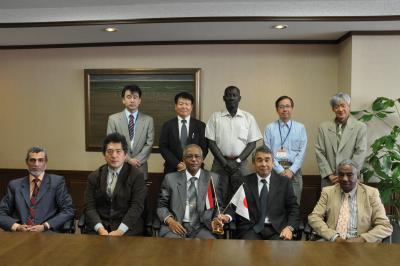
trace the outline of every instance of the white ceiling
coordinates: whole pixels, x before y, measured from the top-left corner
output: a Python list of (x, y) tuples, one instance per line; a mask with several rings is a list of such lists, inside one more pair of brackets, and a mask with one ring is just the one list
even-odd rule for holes
[[(207, 41), (269, 41), (273, 40), (286, 41), (334, 41), (351, 31), (400, 31), (400, 0), (390, 1), (317, 0), (312, 1), (296, 0), (286, 0), (282, 1), (264, 0), (239, 1), (233, 0), (76, 0), (0, 0), (0, 47), (23, 45), (49, 45), (125, 42)], [(120, 31), (113, 33), (103, 32), (103, 28), (109, 25), (117, 26)], [(271, 28), (277, 24), (287, 24), (289, 29), (279, 31)]]

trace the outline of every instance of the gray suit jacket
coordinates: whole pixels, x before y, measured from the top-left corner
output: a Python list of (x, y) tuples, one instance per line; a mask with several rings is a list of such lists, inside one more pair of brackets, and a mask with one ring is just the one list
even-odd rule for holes
[(128, 153), (127, 160), (134, 158), (138, 159), (142, 165), (140, 168), (144, 173), (145, 180), (147, 180), (148, 166), (147, 161), (151, 153), (154, 139), (154, 125), (153, 118), (143, 113), (139, 112), (135, 126), (135, 133), (134, 142), (132, 146), (130, 144), (129, 132), (128, 127), (128, 121), (124, 111), (114, 114), (109, 116), (108, 121), (107, 130), (107, 134), (117, 132), (125, 136), (128, 143)]
[[(51, 174), (45, 174), (42, 181), (37, 198), (35, 224), (41, 224), (47, 221), (54, 231), (58, 231), (66, 221), (71, 220), (75, 214), (71, 196), (69, 194), (63, 177)], [(3, 198), (0, 204), (0, 227), (5, 230), (10, 230), (14, 223), (26, 224), (29, 216), (30, 196), (30, 190), (29, 177), (15, 179), (10, 181), (8, 185), (6, 194)]]
[[(391, 235), (393, 229), (385, 212), (385, 209), (380, 199), (378, 189), (359, 183), (357, 190), (357, 231), (358, 235), (364, 238), (368, 242), (380, 242), (385, 238)], [(330, 240), (336, 233), (336, 227), (339, 216), (341, 204), (341, 189), (339, 184), (332, 186), (324, 187), (321, 193), (321, 196), (313, 211), (308, 217), (309, 224), (316, 232), (326, 240)]]
[(336, 125), (334, 120), (323, 122), (319, 129), (319, 134), (315, 146), (316, 157), (321, 177), (324, 178), (336, 172), (336, 168), (339, 163), (345, 159), (351, 159), (355, 161), (361, 170), (366, 155), (367, 147), (367, 129), (366, 125), (350, 116), (348, 120), (340, 141), (339, 146), (337, 144)]
[[(184, 218), (187, 198), (187, 184), (186, 171), (182, 172), (175, 172), (166, 175), (162, 183), (158, 201), (157, 215), (161, 222), (162, 226), (161, 225), (160, 235), (164, 235), (170, 229), (162, 222), (169, 216), (173, 216), (180, 224)], [(217, 174), (201, 169), (201, 173), (198, 182), (197, 191), (198, 195), (197, 200), (197, 208), (200, 218), (200, 222), (210, 230), (212, 230), (211, 225), (211, 220), (217, 213), (217, 207), (206, 210), (206, 200), (208, 185), (211, 176), (212, 176), (216, 193), (217, 200), (220, 205), (222, 199), (222, 195), (219, 184), (219, 177)], [(219, 205), (221, 212), (223, 207)]]

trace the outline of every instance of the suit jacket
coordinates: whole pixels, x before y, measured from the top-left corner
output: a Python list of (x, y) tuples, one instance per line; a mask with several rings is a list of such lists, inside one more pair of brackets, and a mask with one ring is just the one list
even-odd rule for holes
[(107, 182), (108, 168), (107, 164), (102, 166), (97, 170), (91, 173), (88, 177), (88, 181), (84, 201), (84, 211), (87, 219), (86, 219), (89, 230), (94, 230), (94, 226), (98, 223), (102, 223), (104, 227), (110, 227), (112, 231), (118, 229), (121, 222), (125, 224), (133, 234), (139, 234), (143, 232), (143, 220), (141, 216), (144, 209), (144, 204), (147, 192), (143, 176), (143, 172), (125, 162), (119, 174), (112, 198), (109, 197), (106, 192), (107, 186)]
[(125, 110), (123, 111), (109, 116), (108, 120), (107, 129), (107, 134), (117, 132), (125, 136), (128, 144), (128, 153), (127, 160), (134, 158), (138, 159), (142, 165), (140, 168), (144, 173), (145, 180), (147, 180), (148, 166), (147, 161), (151, 153), (154, 139), (154, 123), (153, 118), (147, 115), (140, 112), (138, 113), (137, 120), (135, 123), (135, 131), (134, 142), (132, 146), (130, 144), (130, 140), (128, 126), (128, 120), (125, 114)]
[[(267, 209), (267, 215), (271, 224), (275, 230), (279, 233), (287, 226), (291, 226), (295, 229), (297, 229), (300, 221), (299, 214), (299, 206), (296, 199), (290, 179), (280, 176), (273, 171), (272, 170), (270, 179)], [(258, 184), (258, 180), (257, 175), (254, 173), (244, 177), (244, 182), (243, 186), (244, 188), (249, 211), (250, 221), (238, 215), (234, 216), (235, 214), (232, 208), (228, 208), (228, 214), (235, 218), (239, 237), (243, 236), (247, 231), (252, 229), (258, 222), (261, 214), (261, 208), (259, 199)]]
[[(380, 199), (378, 189), (359, 183), (357, 190), (357, 207), (358, 211), (357, 226), (357, 233), (368, 242), (379, 242), (383, 239), (391, 235), (393, 229), (386, 215), (384, 207)], [(329, 241), (336, 233), (336, 228), (341, 205), (341, 189), (339, 184), (322, 188), (321, 196), (313, 211), (308, 217), (309, 224), (320, 236)]]
[[(180, 223), (182, 223), (185, 214), (187, 195), (187, 184), (186, 171), (176, 172), (166, 175), (162, 183), (158, 201), (157, 214), (162, 224), (160, 231), (160, 235), (165, 235), (169, 229), (163, 222), (168, 216), (172, 216)], [(217, 198), (219, 203), (220, 211), (224, 210), (221, 205), (222, 195), (219, 183), (219, 177), (217, 174), (201, 169), (201, 173), (197, 185), (197, 209), (200, 218), (200, 222), (210, 230), (212, 230), (211, 225), (211, 220), (217, 212), (217, 207), (206, 210), (206, 203), (208, 183), (212, 175)]]
[[(164, 166), (164, 174), (169, 173), (177, 171), (177, 166), (182, 160), (183, 153), (180, 142), (179, 135), (178, 118), (176, 117), (164, 123), (161, 132), (159, 144), (161, 154), (165, 161)], [(189, 132), (187, 144), (196, 144), (200, 146), (202, 150), (204, 159), (209, 151), (208, 150), (207, 142), (205, 138), (205, 123), (199, 120), (195, 119), (191, 117), (189, 125)]]
[(319, 134), (315, 146), (316, 157), (320, 173), (322, 178), (335, 173), (338, 164), (345, 159), (351, 159), (357, 163), (360, 169), (363, 165), (367, 149), (367, 129), (366, 125), (350, 116), (347, 121), (346, 127), (343, 132), (339, 146), (337, 144), (336, 125), (334, 120), (323, 122), (319, 129)]
[[(35, 224), (40, 224), (47, 222), (50, 226), (52, 230), (57, 231), (62, 227), (64, 223), (72, 219), (75, 213), (70, 194), (68, 192), (65, 182), (64, 177), (45, 173), (36, 199), (37, 203), (36, 208)], [(26, 224), (29, 216), (30, 196), (30, 191), (29, 176), (21, 178), (15, 179), (9, 182), (6, 194), (3, 198), (0, 204), (0, 226), (5, 230), (10, 230), (13, 223)]]

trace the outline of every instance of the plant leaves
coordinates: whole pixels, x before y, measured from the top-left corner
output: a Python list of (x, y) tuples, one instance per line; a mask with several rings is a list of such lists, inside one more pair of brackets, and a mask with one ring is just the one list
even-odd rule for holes
[(369, 122), (374, 116), (374, 114), (364, 114), (366, 115), (362, 115), (359, 119), (361, 121), (365, 122)]
[(372, 110), (375, 112), (378, 112), (384, 110), (385, 110), (394, 106), (394, 100), (384, 97), (379, 97), (373, 102), (372, 106)]

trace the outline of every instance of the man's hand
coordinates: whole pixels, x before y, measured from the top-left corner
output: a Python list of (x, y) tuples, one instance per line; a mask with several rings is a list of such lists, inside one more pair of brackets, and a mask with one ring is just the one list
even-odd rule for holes
[(112, 231), (107, 235), (112, 236), (120, 236), (124, 235), (124, 232), (118, 229), (113, 231)]
[(165, 221), (166, 223), (169, 227), (170, 231), (174, 233), (183, 237), (184, 237), (187, 232), (183, 225), (178, 222), (173, 218), (172, 217), (168, 217), (166, 221)]
[(45, 229), (44, 225), (36, 225), (28, 227), (28, 231), (31, 232), (41, 232), (45, 231)]
[(354, 238), (350, 238), (346, 240), (346, 242), (357, 243), (364, 243), (366, 242), (364, 238), (360, 237), (356, 237)]
[(99, 235), (104, 236), (105, 236), (109, 235), (108, 231), (103, 227), (102, 227), (98, 229), (97, 232)]
[(186, 166), (184, 162), (180, 162), (177, 166), (177, 171), (182, 171), (186, 170)]
[(129, 160), (128, 163), (137, 168), (139, 168), (141, 165), (140, 161), (134, 158), (133, 158)]
[(282, 230), (280, 234), (280, 238), (284, 240), (291, 240), (293, 236), (293, 234), (289, 227), (288, 226), (286, 227)]
[(329, 175), (328, 177), (332, 184), (336, 184), (338, 181), (338, 176), (331, 174), (333, 175)]
[(230, 218), (228, 215), (223, 214), (219, 214), (216, 218), (224, 224), (227, 223), (229, 223), (231, 219)]
[(286, 169), (286, 171), (285, 169), (282, 175), (288, 177), (290, 180), (292, 178), (294, 174), (290, 169)]
[(239, 164), (234, 160), (229, 160), (225, 161), (228, 163), (224, 166), (225, 171), (226, 171), (230, 174), (232, 174), (236, 172), (239, 168)]
[(29, 226), (24, 224), (20, 225), (17, 226), (15, 231), (18, 232), (27, 232), (29, 230)]

